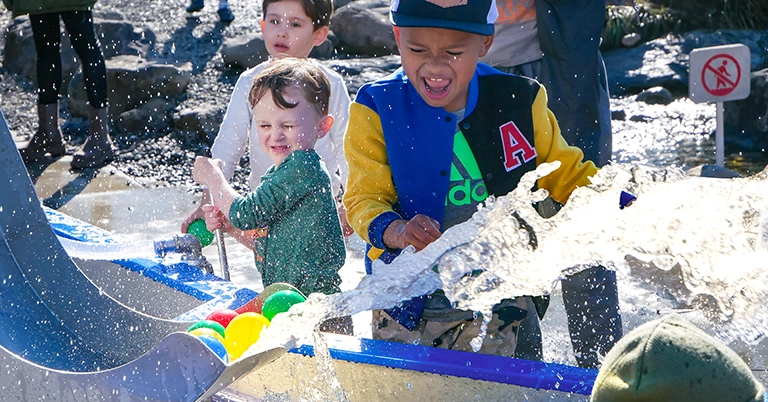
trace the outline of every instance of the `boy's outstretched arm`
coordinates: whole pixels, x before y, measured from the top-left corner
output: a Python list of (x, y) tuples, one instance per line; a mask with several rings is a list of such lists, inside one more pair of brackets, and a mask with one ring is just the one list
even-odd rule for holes
[(193, 178), (197, 183), (207, 187), (212, 195), (213, 203), (218, 208), (227, 216), (229, 216), (229, 211), (232, 203), (239, 195), (229, 184), (222, 171), (222, 162), (221, 160), (198, 156), (195, 161), (193, 169)]

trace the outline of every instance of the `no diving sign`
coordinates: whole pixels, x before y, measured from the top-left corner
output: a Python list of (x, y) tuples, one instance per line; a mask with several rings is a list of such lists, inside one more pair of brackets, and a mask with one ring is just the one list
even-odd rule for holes
[(690, 99), (697, 103), (706, 102), (720, 102), (743, 99), (749, 96), (750, 88), (750, 52), (748, 47), (742, 44), (737, 44), (696, 49), (690, 53), (689, 94)]

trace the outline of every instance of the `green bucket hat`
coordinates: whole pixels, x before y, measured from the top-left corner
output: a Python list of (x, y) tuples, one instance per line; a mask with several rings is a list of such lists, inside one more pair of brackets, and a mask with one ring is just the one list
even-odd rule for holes
[(687, 401), (738, 402), (765, 401), (764, 387), (753, 375), (749, 367), (735, 352), (678, 315), (671, 314), (664, 317), (641, 325), (621, 339), (606, 356), (593, 387), (591, 402), (618, 401)]

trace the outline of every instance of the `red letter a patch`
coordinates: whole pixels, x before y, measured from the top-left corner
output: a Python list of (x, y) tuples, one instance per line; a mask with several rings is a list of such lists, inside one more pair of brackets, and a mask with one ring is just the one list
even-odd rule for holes
[(537, 156), (536, 150), (531, 145), (517, 127), (514, 122), (510, 121), (499, 128), (500, 130), (504, 152), (504, 165), (507, 172), (508, 172), (522, 165), (523, 162), (528, 162)]

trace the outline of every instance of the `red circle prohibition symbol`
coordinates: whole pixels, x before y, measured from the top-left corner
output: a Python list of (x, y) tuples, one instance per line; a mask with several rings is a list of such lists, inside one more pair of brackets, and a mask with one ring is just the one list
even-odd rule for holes
[[(712, 57), (705, 63), (701, 73), (701, 80), (705, 90), (713, 96), (725, 96), (732, 92), (736, 87), (741, 77), (741, 69), (739, 64), (735, 58), (727, 54), (719, 54)], [(707, 71), (714, 75), (715, 86), (712, 89), (708, 84), (706, 78)], [(729, 61), (736, 67), (736, 79), (732, 80), (732, 75), (728, 73)], [(722, 63), (715, 64), (714, 62), (722, 59)]]

